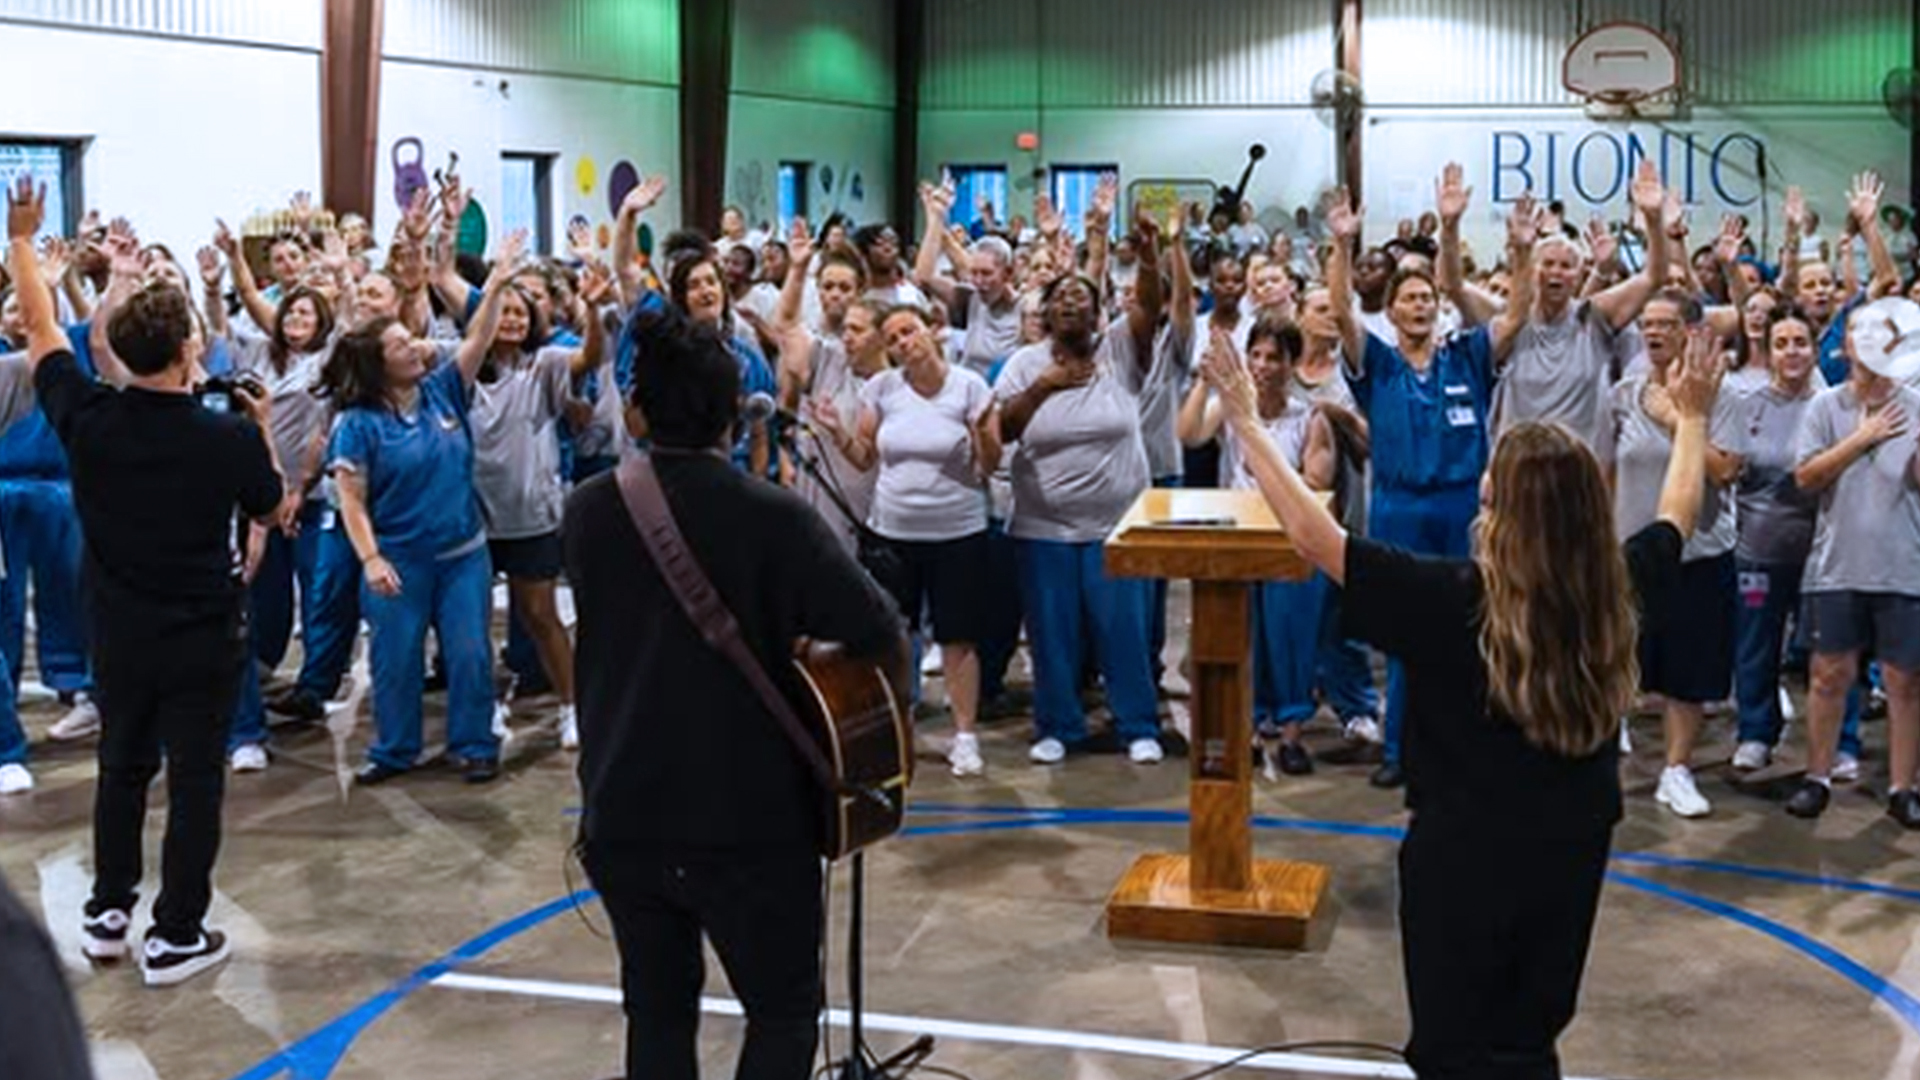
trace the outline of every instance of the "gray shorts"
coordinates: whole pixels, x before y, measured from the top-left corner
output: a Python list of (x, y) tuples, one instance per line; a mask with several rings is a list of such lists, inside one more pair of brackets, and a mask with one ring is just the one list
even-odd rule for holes
[(1920, 671), (1920, 598), (1900, 594), (1841, 591), (1809, 594), (1805, 599), (1805, 618), (1809, 645), (1815, 653), (1831, 654), (1871, 651), (1881, 662), (1908, 671)]

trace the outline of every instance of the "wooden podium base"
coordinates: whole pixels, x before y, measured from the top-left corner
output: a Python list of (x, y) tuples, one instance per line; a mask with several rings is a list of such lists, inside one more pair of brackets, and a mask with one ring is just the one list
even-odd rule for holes
[(1245, 891), (1195, 890), (1189, 886), (1190, 860), (1186, 855), (1156, 853), (1141, 856), (1125, 874), (1108, 900), (1106, 911), (1108, 938), (1284, 949), (1303, 949), (1311, 922), (1329, 882), (1329, 869), (1318, 864), (1271, 860), (1252, 861), (1249, 887)]

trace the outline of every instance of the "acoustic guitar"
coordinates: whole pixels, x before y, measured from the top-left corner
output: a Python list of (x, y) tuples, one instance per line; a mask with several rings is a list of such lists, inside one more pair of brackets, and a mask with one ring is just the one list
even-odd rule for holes
[(898, 832), (903, 825), (907, 791), (914, 770), (910, 720), (881, 667), (869, 659), (852, 658), (838, 645), (802, 642), (792, 663), (805, 690), (796, 704), (809, 732), (825, 757), (837, 786), (823, 791), (821, 853), (834, 861)]

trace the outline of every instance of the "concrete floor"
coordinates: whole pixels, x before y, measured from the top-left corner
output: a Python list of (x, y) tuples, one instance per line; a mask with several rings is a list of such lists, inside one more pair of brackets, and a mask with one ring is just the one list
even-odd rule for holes
[[(35, 746), (36, 793), (0, 803), (0, 868), (56, 935), (106, 1078), (388, 1080), (436, 1077), (595, 1080), (619, 1073), (622, 1027), (614, 998), (615, 956), (597, 905), (555, 903), (585, 885), (568, 858), (576, 796), (571, 757), (558, 750), (547, 706), (517, 714), (518, 739), (502, 782), (477, 790), (436, 769), (342, 799), (328, 736), (316, 729), (277, 732), (272, 770), (231, 783), (214, 918), (237, 946), (225, 969), (169, 991), (146, 991), (131, 968), (90, 970), (79, 955), (77, 923), (88, 883), (91, 747)], [(1104, 897), (1137, 853), (1184, 845), (1179, 819), (1122, 825), (1048, 808), (1184, 810), (1185, 762), (1135, 768), (1119, 756), (1076, 758), (1053, 770), (1026, 764), (1024, 717), (987, 729), (988, 777), (961, 783), (930, 758), (915, 785), (914, 833), (876, 849), (869, 860), (868, 1009), (884, 1015), (868, 1040), (883, 1054), (934, 1027), (941, 1032), (933, 1063), (977, 1079), (1173, 1080), (1239, 1049), (1307, 1039), (1399, 1043), (1407, 1031), (1394, 916), (1393, 828), (1403, 823), (1398, 794), (1369, 789), (1365, 763), (1322, 764), (1314, 776), (1256, 785), (1257, 855), (1322, 861), (1334, 871), (1329, 902), (1308, 950), (1295, 954), (1109, 944), (1100, 923)], [(1722, 768), (1731, 749), (1726, 721), (1712, 723), (1701, 787), (1716, 804), (1711, 819), (1681, 823), (1652, 804), (1659, 724), (1638, 719), (1615, 877), (1606, 893), (1580, 1016), (1562, 1044), (1568, 1075), (1625, 1080), (1920, 1078), (1920, 841), (1880, 815), (1885, 725), (1868, 725), (1868, 779), (1813, 826), (1786, 817), (1762, 790), (1735, 791)], [(1276, 1061), (1262, 1076), (1405, 1076), (1345, 1048)], [(716, 965), (709, 988), (716, 1007), (703, 1028), (708, 1076), (729, 1076), (741, 1022), (724, 1013), (728, 991)], [(840, 969), (845, 889), (836, 891), (834, 1005), (845, 1004)], [(59, 710), (44, 700), (25, 711), (36, 739)], [(1323, 724), (1311, 745), (1333, 753), (1339, 740)]]

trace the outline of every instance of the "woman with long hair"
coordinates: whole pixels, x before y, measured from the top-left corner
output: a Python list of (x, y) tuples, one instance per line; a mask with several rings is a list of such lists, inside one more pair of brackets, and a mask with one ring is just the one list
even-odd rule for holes
[(1214, 348), (1205, 365), (1257, 484), (1303, 557), (1345, 588), (1346, 628), (1406, 665), (1410, 826), (1399, 856), (1401, 929), (1412, 1025), (1406, 1056), (1419, 1078), (1560, 1077), (1555, 1041), (1573, 1016), (1615, 825), (1622, 813), (1617, 726), (1636, 692), (1636, 608), (1657, 605), (1679, 576), (1681, 549), (1701, 502), (1707, 422), (1723, 371), (1712, 338), (1697, 331), (1687, 351), (1685, 374), (1668, 383), (1678, 420), (1656, 520), (1619, 545), (1606, 477), (1596, 456), (1579, 438), (1558, 425), (1523, 423), (1509, 429), (1494, 449), (1468, 554), (1437, 559), (1348, 534), (1274, 443), (1260, 419), (1253, 379), (1229, 349)]
[[(757, 344), (733, 332), (734, 322), (720, 257), (708, 246), (671, 264), (668, 275), (668, 300), (695, 323), (712, 327), (728, 340), (729, 347), (741, 366), (742, 398), (757, 394), (776, 395), (778, 383)], [(767, 476), (774, 453), (766, 420), (744, 422), (734, 453), (735, 464), (755, 476)]]
[(894, 366), (863, 385), (855, 426), (846, 428), (836, 407), (816, 409), (811, 415), (855, 470), (879, 470), (868, 525), (893, 548), (897, 571), (882, 581), (913, 625), (923, 608), (931, 613), (931, 637), (940, 647), (948, 697), (956, 731), (948, 757), (954, 776), (975, 776), (985, 772), (976, 734), (980, 679), (977, 648), (987, 616), (988, 555), (986, 482), (1000, 458), (998, 413), (990, 390), (981, 376), (949, 362), (924, 310), (900, 305), (890, 310), (880, 328)]
[[(1725, 381), (1726, 388), (1735, 393), (1749, 395), (1779, 384), (1779, 367), (1771, 358), (1771, 339), (1774, 313), (1786, 306), (1778, 290), (1771, 286), (1764, 285), (1748, 294), (1741, 308), (1740, 330), (1729, 363), (1729, 374)], [(1807, 319), (1803, 314), (1798, 322)]]
[(362, 784), (381, 783), (413, 768), (421, 749), (425, 635), (430, 624), (436, 632), (448, 677), (448, 755), (470, 782), (488, 782), (498, 775), (499, 742), (492, 729), (494, 709), (490, 646), (491, 578), (486, 527), (474, 483), (475, 455), (470, 413), (476, 396), (475, 382), (496, 336), (506, 292), (525, 244), (524, 233), (516, 231), (502, 245), (465, 339), (444, 358), (433, 343), (417, 339), (397, 321), (380, 319), (351, 331), (337, 341), (325, 384), (340, 413), (327, 456), (350, 539), (364, 569), (362, 609), (372, 631), (370, 657), (375, 740), (356, 778)]

